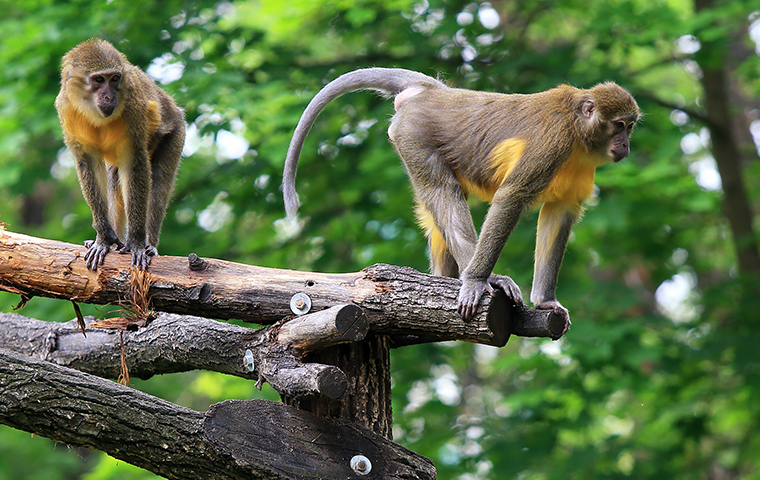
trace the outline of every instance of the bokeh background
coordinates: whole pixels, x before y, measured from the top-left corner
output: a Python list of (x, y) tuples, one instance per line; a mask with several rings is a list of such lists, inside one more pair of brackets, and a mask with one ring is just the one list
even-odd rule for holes
[[(77, 243), (93, 237), (90, 214), (79, 190), (71, 156), (65, 151), (53, 103), (59, 87), (59, 61), (68, 48), (94, 35), (107, 39), (169, 91), (187, 111), (188, 137), (174, 197), (164, 225), (160, 251), (164, 255), (201, 255), (265, 266), (328, 272), (350, 272), (379, 261), (427, 270), (426, 243), (412, 216), (410, 186), (385, 133), (393, 104), (368, 93), (349, 94), (325, 108), (306, 142), (298, 177), (302, 214), (308, 220), (299, 234), (282, 222), (281, 171), (290, 136), (308, 100), (327, 82), (352, 69), (370, 66), (404, 67), (437, 76), (458, 87), (528, 94), (566, 83), (581, 87), (612, 79), (632, 91), (646, 115), (632, 138), (632, 155), (623, 162), (598, 169), (596, 191), (582, 223), (574, 230), (560, 277), (557, 297), (570, 310), (574, 325), (562, 341), (514, 338), (502, 349), (462, 343), (413, 346), (392, 352), (395, 440), (435, 461), (441, 479), (760, 479), (760, 264), (757, 219), (760, 203), (760, 5), (750, 0), (496, 0), (489, 3), (452, 0), (217, 1), (89, 0), (0, 0), (0, 219), (11, 231)], [(154, 475), (96, 451), (74, 448), (0, 426), (0, 479), (150, 479)], [(258, 393), (251, 382), (206, 371), (134, 380), (132, 386), (200, 411), (225, 398), (278, 398), (270, 388)], [(526, 213), (502, 255), (495, 271), (513, 276), (528, 297), (537, 212)], [(69, 303), (35, 297), (20, 313), (49, 321), (67, 321), (75, 315)], [(0, 292), (0, 310), (10, 311), (19, 297)], [(83, 306), (86, 315), (107, 316), (112, 307)], [(480, 224), (487, 205), (472, 203), (476, 224)]]

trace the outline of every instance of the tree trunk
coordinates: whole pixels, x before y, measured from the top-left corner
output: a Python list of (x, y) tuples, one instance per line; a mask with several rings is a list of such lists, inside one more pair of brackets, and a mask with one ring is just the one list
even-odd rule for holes
[(372, 335), (364, 341), (340, 345), (309, 355), (306, 361), (337, 366), (344, 370), (349, 380), (349, 385), (345, 396), (337, 399), (316, 396), (297, 398), (281, 395), (283, 402), (321, 417), (348, 420), (359, 424), (387, 438), (392, 439), (392, 418), (390, 366), (390, 343), (387, 336)]
[[(735, 126), (746, 131), (748, 126), (740, 105), (733, 104), (731, 100), (728, 70), (732, 69), (731, 46), (731, 38), (708, 41), (703, 40), (702, 47), (697, 56), (702, 72), (701, 83), (704, 90), (704, 102), (707, 124), (711, 136), (712, 150), (721, 178), (723, 193), (723, 209), (730, 226), (737, 256), (739, 271), (745, 274), (760, 275), (760, 248), (753, 227), (754, 213), (744, 183), (742, 172), (742, 155), (739, 143), (741, 135), (735, 133)], [(714, 7), (714, 0), (695, 0), (696, 12), (703, 12)]]

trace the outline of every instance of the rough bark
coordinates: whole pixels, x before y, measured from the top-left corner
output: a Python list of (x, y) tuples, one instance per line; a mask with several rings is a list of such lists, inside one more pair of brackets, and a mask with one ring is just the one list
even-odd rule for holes
[[(234, 459), (244, 464), (257, 464), (262, 461), (266, 464), (274, 465), (289, 478), (357, 479), (435, 479), (435, 469), (431, 461), (351, 422), (330, 420), (314, 416), (275, 402), (256, 401), (252, 402), (226, 401), (211, 407), (210, 413), (213, 421), (206, 420), (205, 428), (208, 436), (219, 450), (229, 452)], [(364, 475), (357, 475), (350, 467), (351, 460), (358, 455), (365, 457), (371, 464), (371, 470)], [(217, 433), (221, 433), (219, 442), (215, 442)], [(266, 438), (266, 443), (262, 442), (262, 437)]]
[[(141, 330), (123, 332), (125, 353), (131, 376), (146, 379), (158, 374), (170, 373), (201, 369), (225, 373), (255, 380), (257, 372), (249, 372), (243, 365), (244, 351), (263, 342), (256, 330), (235, 325), (195, 317), (161, 313), (151, 324)], [(114, 329), (89, 328), (95, 318), (85, 317), (87, 328), (85, 338), (75, 320), (67, 322), (52, 322), (33, 319), (12, 313), (0, 313), (0, 348), (6, 348), (25, 355), (106, 378), (117, 378), (120, 372), (121, 344), (119, 331)]]
[(185, 408), (104, 379), (5, 350), (0, 348), (0, 422), (71, 445), (95, 448), (170, 479), (273, 479), (358, 478), (349, 465), (351, 457), (361, 454), (372, 461), (372, 472), (363, 478), (382, 479), (435, 479), (435, 471), (430, 461), (359, 426), (316, 417), (276, 402), (258, 401), (228, 401), (215, 405), (206, 413)]

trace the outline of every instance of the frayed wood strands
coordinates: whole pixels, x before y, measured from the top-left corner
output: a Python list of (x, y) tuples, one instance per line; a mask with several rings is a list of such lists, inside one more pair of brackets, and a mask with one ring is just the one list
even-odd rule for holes
[(147, 325), (156, 318), (157, 314), (151, 310), (149, 290), (151, 283), (151, 276), (147, 271), (131, 268), (130, 291), (129, 298), (119, 302), (122, 308), (119, 311), (122, 316), (102, 320), (92, 324), (92, 327), (101, 328), (111, 328), (134, 331)]
[(120, 316), (106, 319), (94, 323), (90, 326), (97, 328), (110, 328), (120, 330), (120, 340), (121, 356), (119, 382), (125, 385), (129, 384), (129, 373), (126, 359), (123, 334), (125, 330), (134, 331), (146, 326), (158, 316), (151, 310), (149, 290), (151, 283), (151, 275), (146, 271), (131, 267), (130, 271), (131, 275), (129, 298), (119, 302), (122, 307), (119, 311)]

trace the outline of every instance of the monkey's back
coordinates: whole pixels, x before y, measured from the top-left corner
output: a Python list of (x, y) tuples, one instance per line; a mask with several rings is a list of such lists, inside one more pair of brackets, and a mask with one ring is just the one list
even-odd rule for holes
[(494, 192), (509, 175), (521, 159), (523, 151), (537, 139), (545, 140), (555, 130), (569, 127), (562, 111), (541, 111), (542, 99), (548, 92), (533, 94), (507, 94), (459, 89), (426, 89), (404, 102), (393, 117), (391, 129), (393, 142), (402, 158), (406, 151), (418, 151), (420, 142), (429, 155), (441, 155), (443, 160), (456, 174), (464, 189), (474, 193), (485, 200), (490, 200)]

